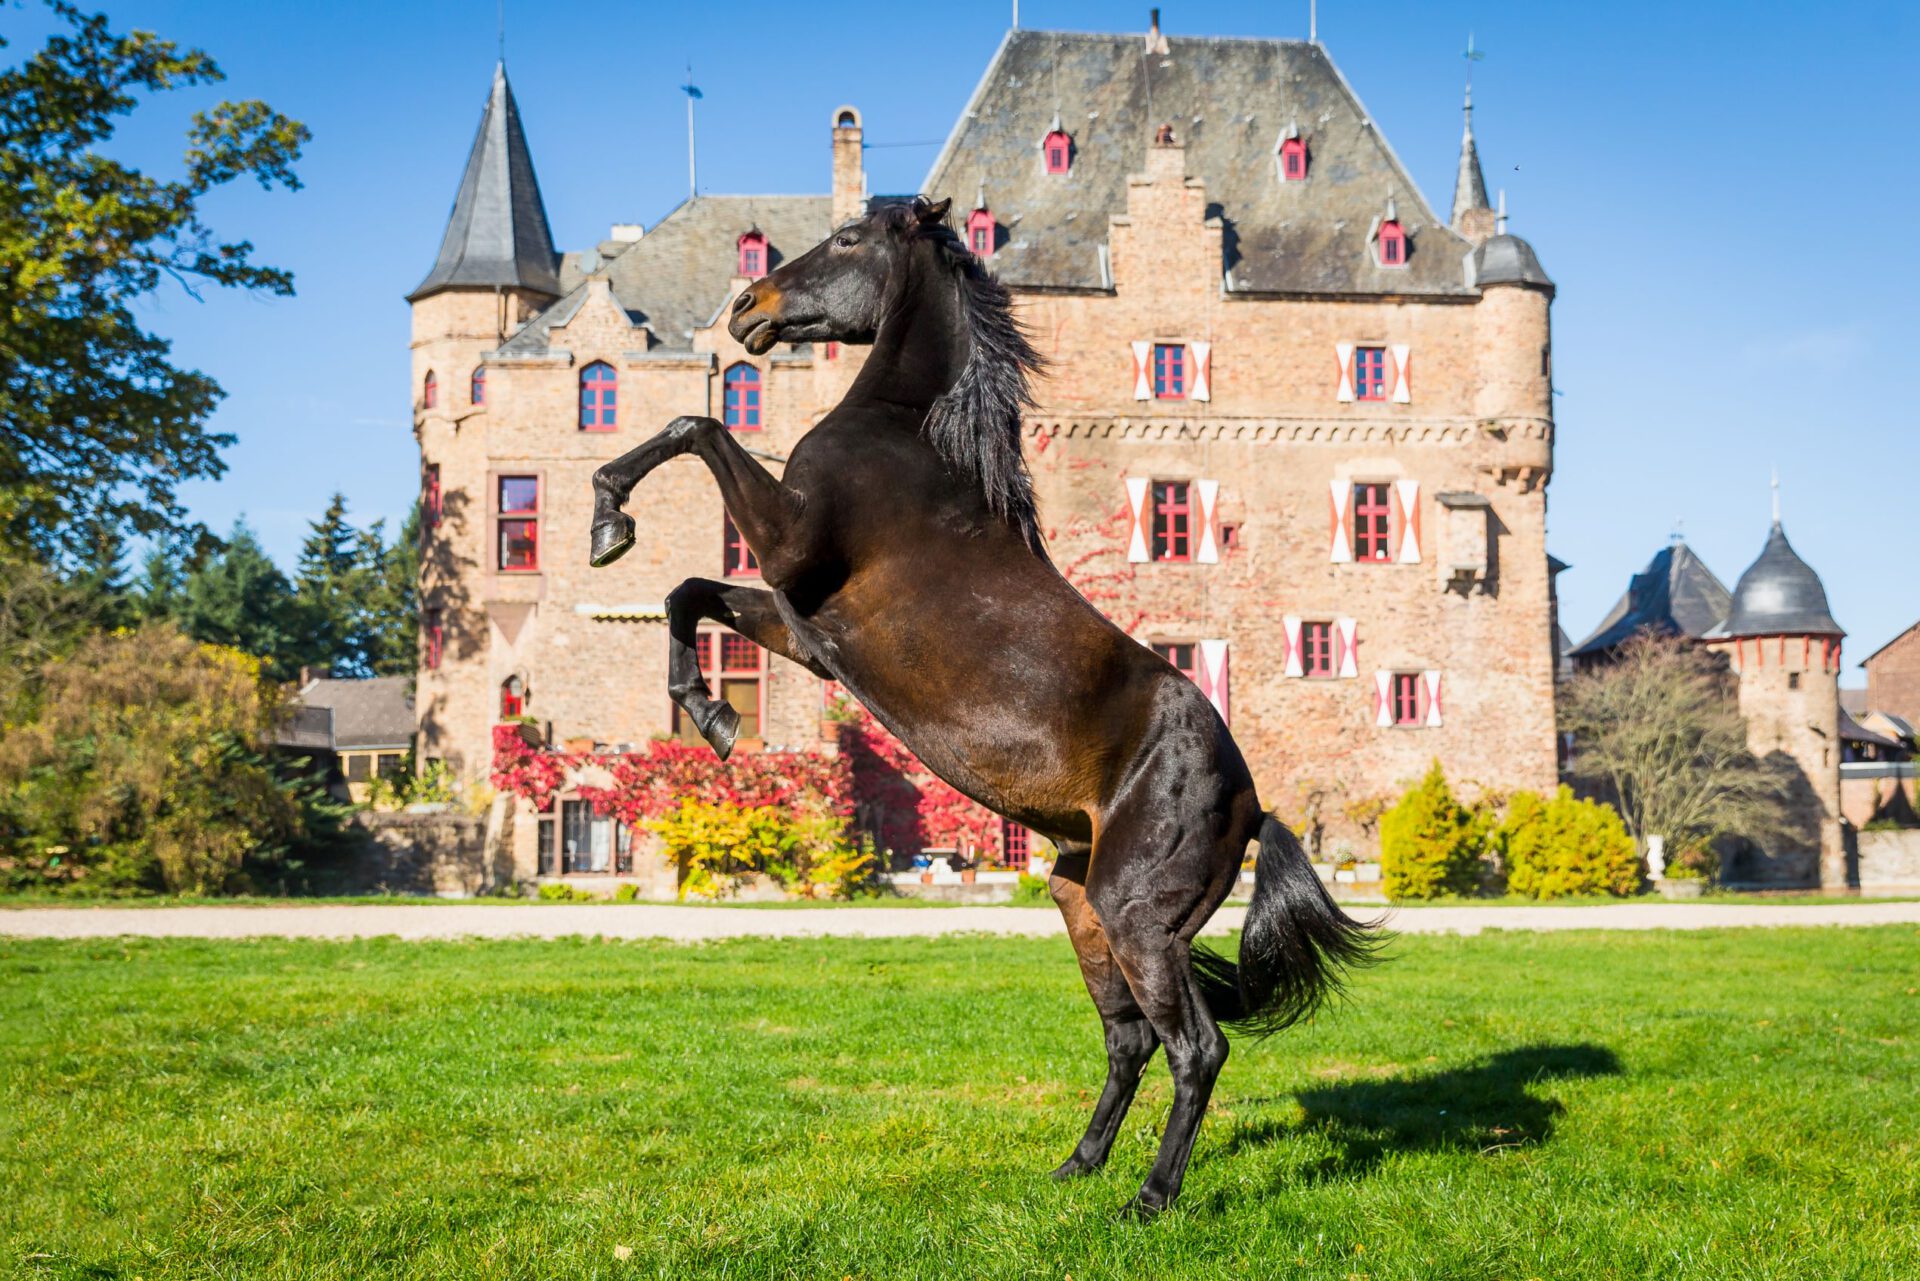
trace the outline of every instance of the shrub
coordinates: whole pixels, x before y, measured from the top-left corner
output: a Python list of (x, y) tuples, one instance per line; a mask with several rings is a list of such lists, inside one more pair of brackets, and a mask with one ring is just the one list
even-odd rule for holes
[(1053, 906), (1053, 901), (1046, 879), (1021, 871), (1010, 902), (1017, 906)]
[(870, 847), (849, 847), (846, 819), (830, 811), (752, 806), (687, 798), (663, 817), (646, 820), (645, 826), (660, 835), (669, 854), (680, 862), (680, 895), (719, 898), (732, 891), (745, 875), (768, 875), (793, 894), (811, 898), (848, 894), (876, 862)]
[(630, 903), (635, 902), (639, 899), (638, 888), (630, 883), (623, 883), (616, 888), (613, 898), (616, 903)]
[(1611, 806), (1575, 798), (1570, 788), (1563, 785), (1551, 801), (1527, 791), (1515, 793), (1495, 839), (1507, 863), (1509, 889), (1513, 893), (1538, 899), (1597, 894), (1628, 896), (1641, 889), (1637, 850), (1618, 813)]
[(1479, 857), (1486, 840), (1487, 826), (1485, 816), (1456, 802), (1436, 758), (1423, 780), (1408, 791), (1380, 820), (1384, 889), (1390, 899), (1427, 899), (1447, 894), (1470, 895), (1477, 887)]
[(196, 643), (168, 624), (90, 636), (69, 656), (46, 665), (32, 710), (0, 736), (0, 867), (11, 884), (65, 885), (84, 880), (91, 891), (217, 893), (269, 888), (295, 867), (291, 856), (307, 850), (334, 816), (317, 808), (309, 783), (292, 765), (267, 757), (263, 747), (280, 713), (276, 686), (262, 682), (259, 661), (230, 648)]
[(576, 888), (563, 883), (549, 882), (540, 886), (537, 892), (537, 898), (544, 902), (598, 902), (599, 896), (584, 888)]

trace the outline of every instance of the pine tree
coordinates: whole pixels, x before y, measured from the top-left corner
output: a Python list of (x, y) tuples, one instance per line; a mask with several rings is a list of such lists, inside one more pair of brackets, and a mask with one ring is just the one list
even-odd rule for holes
[(237, 521), (222, 550), (196, 564), (185, 577), (179, 614), (182, 627), (197, 640), (234, 647), (260, 658), (271, 680), (295, 680), (302, 665), (329, 661), (322, 642), (317, 643), (321, 620), (315, 618), (242, 520)]
[(305, 615), (316, 629), (310, 639), (312, 652), (322, 656), (326, 665), (343, 675), (363, 675), (359, 641), (361, 602), (364, 584), (358, 535), (346, 518), (347, 505), (343, 493), (335, 492), (321, 517), (311, 523), (296, 570), (296, 590)]

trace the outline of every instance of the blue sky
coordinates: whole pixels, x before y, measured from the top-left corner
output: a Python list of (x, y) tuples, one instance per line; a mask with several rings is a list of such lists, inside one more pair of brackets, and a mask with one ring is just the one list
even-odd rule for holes
[[(1919, 438), (1910, 298), (1920, 240), (1906, 225), (1917, 207), (1904, 61), (1920, 33), (1920, 7), (1898, 4), (1418, 2), (1321, 0), (1320, 35), (1429, 197), (1444, 213), (1457, 154), (1463, 43), (1470, 29), (1487, 57), (1476, 68), (1476, 123), (1490, 186), (1507, 188), (1515, 231), (1530, 238), (1561, 289), (1554, 313), (1559, 443), (1550, 497), (1550, 549), (1574, 566), (1561, 580), (1563, 624), (1578, 640), (1676, 525), (1729, 587), (1760, 550), (1768, 527), (1768, 470), (1779, 467), (1788, 535), (1822, 575), (1856, 661), (1920, 616)], [(495, 2), (313, 4), (109, 3), (113, 19), (209, 49), (230, 76), (225, 86), (143, 107), (121, 137), (121, 153), (163, 172), (176, 163), (187, 112), (220, 96), (263, 97), (314, 130), (299, 194), (225, 191), (209, 204), (215, 227), (254, 240), (263, 259), (296, 272), (297, 299), (164, 294), (147, 313), (183, 362), (213, 374), (230, 392), (215, 425), (238, 436), (224, 479), (189, 489), (192, 511), (219, 530), (243, 513), (283, 562), (336, 488), (360, 519), (403, 516), (417, 481), (408, 410), (407, 292), (429, 267), (486, 91), (495, 52)], [(829, 110), (848, 100), (864, 111), (874, 190), (914, 189), (1007, 26), (1011, 4), (846, 6), (807, 4), (662, 5), (506, 0), (508, 61), (558, 242), (589, 245), (615, 221), (655, 222), (685, 195), (684, 69), (702, 86), (701, 187), (716, 191), (825, 191)], [(1169, 33), (1304, 37), (1307, 3), (1163, 3)], [(1143, 30), (1148, 5), (1026, 0), (1024, 27)], [(0, 7), (12, 57), (38, 44), (49, 22), (35, 4)]]

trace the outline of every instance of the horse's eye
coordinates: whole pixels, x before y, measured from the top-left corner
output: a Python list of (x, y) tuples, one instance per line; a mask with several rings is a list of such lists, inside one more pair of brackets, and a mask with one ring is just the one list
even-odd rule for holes
[(835, 246), (842, 248), (853, 248), (859, 243), (856, 237), (849, 235), (842, 235), (835, 238)]

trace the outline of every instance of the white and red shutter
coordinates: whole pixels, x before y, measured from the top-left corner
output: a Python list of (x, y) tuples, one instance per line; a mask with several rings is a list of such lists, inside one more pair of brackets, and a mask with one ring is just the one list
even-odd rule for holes
[(1419, 480), (1401, 479), (1395, 481), (1393, 488), (1399, 510), (1399, 543), (1397, 559), (1400, 563), (1412, 564), (1421, 562)]
[(1441, 727), (1443, 723), (1441, 697), (1442, 673), (1437, 670), (1425, 670), (1421, 675), (1425, 705), (1425, 724), (1429, 727)]
[(1127, 558), (1130, 563), (1146, 563), (1150, 558), (1146, 522), (1148, 518), (1147, 504), (1150, 487), (1150, 479), (1142, 477), (1127, 477), (1125, 483), (1128, 501), (1130, 524)]
[(1382, 670), (1376, 672), (1375, 711), (1374, 722), (1376, 726), (1389, 727), (1393, 726), (1392, 691), (1392, 672)]
[(1198, 642), (1200, 675), (1200, 685), (1224, 721), (1230, 722), (1228, 642), (1224, 639), (1203, 639)]
[(1390, 347), (1394, 364), (1394, 383), (1390, 399), (1395, 403), (1410, 403), (1410, 345), (1398, 344)]
[(1219, 550), (1216, 529), (1216, 516), (1219, 481), (1200, 478), (1194, 482), (1194, 491), (1198, 498), (1198, 516), (1199, 524), (1194, 558), (1197, 563), (1216, 564), (1219, 560)]
[(1336, 399), (1341, 402), (1352, 402), (1355, 398), (1352, 377), (1352, 359), (1354, 343), (1336, 343), (1336, 351), (1338, 366), (1338, 387)]
[(1335, 619), (1336, 643), (1338, 647), (1336, 670), (1337, 676), (1343, 678), (1356, 678), (1358, 674), (1356, 645), (1357, 641), (1357, 621), (1349, 616)]
[(1189, 354), (1193, 370), (1190, 394), (1192, 399), (1200, 401), (1210, 401), (1210, 364), (1211, 342), (1194, 342), (1189, 345)]
[(1135, 400), (1150, 400), (1152, 396), (1151, 371), (1151, 341), (1135, 341), (1131, 343), (1133, 361), (1134, 383), (1133, 395)]
[(1335, 563), (1347, 563), (1352, 561), (1352, 545), (1348, 533), (1348, 507), (1351, 501), (1352, 487), (1338, 477), (1330, 481), (1330, 511), (1331, 519), (1330, 542), (1330, 562)]
[(1283, 620), (1286, 647), (1285, 654), (1284, 677), (1300, 677), (1304, 675), (1303, 661), (1301, 648), (1302, 632), (1302, 621), (1298, 616), (1288, 615)]

